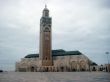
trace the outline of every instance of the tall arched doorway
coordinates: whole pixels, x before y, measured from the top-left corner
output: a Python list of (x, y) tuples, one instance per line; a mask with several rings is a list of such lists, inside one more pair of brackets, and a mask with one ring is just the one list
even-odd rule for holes
[(76, 71), (77, 67), (77, 65), (76, 61), (72, 61), (71, 64), (71, 71)]
[(31, 72), (34, 72), (35, 68), (33, 65), (31, 68)]
[(96, 71), (96, 69), (97, 68), (93, 67), (92, 71)]
[(84, 60), (80, 61), (80, 71), (86, 71), (86, 64)]
[(60, 65), (60, 71), (63, 72), (64, 71), (64, 67), (62, 63)]

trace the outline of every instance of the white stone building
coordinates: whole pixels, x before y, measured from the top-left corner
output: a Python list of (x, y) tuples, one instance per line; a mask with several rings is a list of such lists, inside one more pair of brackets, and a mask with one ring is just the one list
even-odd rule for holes
[(66, 51), (61, 49), (57, 50), (52, 50), (52, 30), (51, 32), (52, 28), (52, 19), (53, 18), (49, 17), (49, 11), (45, 5), (45, 7), (43, 11), (42, 16), (40, 20), (40, 47), (39, 54), (31, 54), (26, 56), (25, 58), (21, 59), (21, 61), (16, 63), (16, 71), (88, 71), (90, 68), (90, 63), (91, 63), (89, 59), (85, 55), (78, 51)]
[(39, 58), (39, 54), (30, 54), (21, 59), (21, 61), (16, 63), (16, 71), (34, 71), (32, 72), (37, 71), (35, 72), (40, 71), (56, 71), (54, 72), (61, 71), (89, 71), (90, 67), (89, 69), (90, 65), (90, 61), (87, 56), (86, 56), (80, 52), (78, 51), (67, 51), (60, 49), (58, 50), (52, 50), (52, 54), (53, 66), (41, 66), (40, 60)]

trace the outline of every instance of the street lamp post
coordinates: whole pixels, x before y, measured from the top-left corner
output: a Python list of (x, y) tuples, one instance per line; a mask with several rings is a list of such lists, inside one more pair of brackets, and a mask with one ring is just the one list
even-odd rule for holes
[(108, 64), (107, 66), (108, 70), (109, 73), (110, 71), (109, 68), (110, 70), (109, 65), (109, 57), (108, 59), (109, 52), (106, 52)]
[(89, 71), (91, 72), (90, 66), (91, 64), (89, 58), (88, 61)]

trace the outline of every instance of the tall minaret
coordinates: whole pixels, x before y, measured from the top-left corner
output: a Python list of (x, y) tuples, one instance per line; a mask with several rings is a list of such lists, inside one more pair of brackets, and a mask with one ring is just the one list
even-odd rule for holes
[(52, 43), (51, 39), (52, 35), (51, 37), (51, 31), (52, 27), (51, 29), (52, 23), (51, 25), (52, 21), (50, 20), (52, 20), (50, 16), (49, 18), (49, 10), (48, 10), (46, 5), (45, 4), (45, 8), (44, 8), (42, 16), (40, 20), (40, 53), (39, 57), (40, 55), (41, 65), (44, 66), (52, 66), (53, 65), (52, 58), (52, 52), (51, 45), (52, 47), (51, 43)]

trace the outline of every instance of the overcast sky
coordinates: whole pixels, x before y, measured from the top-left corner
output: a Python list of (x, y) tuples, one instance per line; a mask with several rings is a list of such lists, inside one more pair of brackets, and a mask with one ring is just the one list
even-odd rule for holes
[[(39, 53), (39, 29), (40, 19), (42, 15), (42, 11), (44, 8), (46, 2), (48, 8), (50, 11), (50, 15), (52, 18), (52, 48), (55, 49), (64, 49), (69, 51), (70, 50), (78, 50), (80, 51), (90, 58), (90, 59), (99, 64), (103, 64), (107, 63), (107, 56), (104, 52), (110, 52), (110, 0), (45, 0), (0, 0), (0, 69), (10, 70), (14, 70), (15, 68), (15, 63), (28, 54)], [(110, 60), (110, 53), (109, 55), (109, 62)]]

